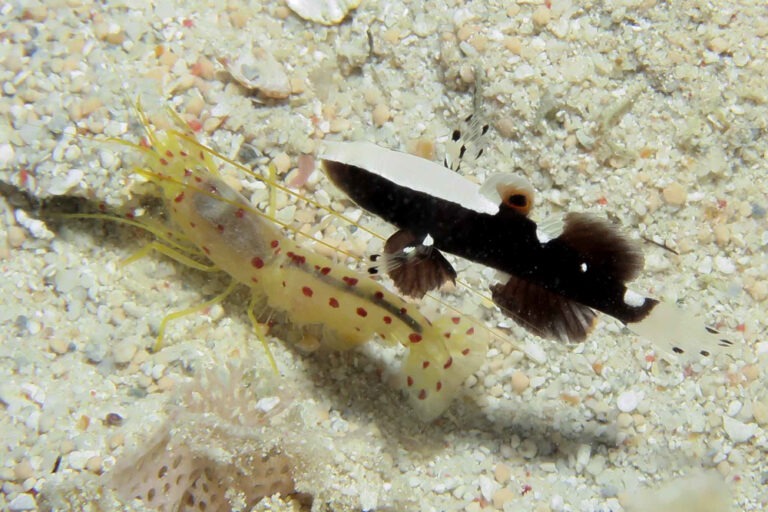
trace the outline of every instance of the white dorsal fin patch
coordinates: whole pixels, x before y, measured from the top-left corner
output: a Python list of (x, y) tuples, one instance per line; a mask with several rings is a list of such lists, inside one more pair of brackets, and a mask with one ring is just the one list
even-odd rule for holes
[(555, 214), (555, 215), (548, 217), (537, 223), (537, 229), (536, 233), (540, 243), (545, 243), (558, 237), (562, 234), (565, 226), (565, 216), (561, 214)]
[(494, 214), (499, 210), (498, 201), (489, 201), (479, 193), (479, 186), (471, 181), (435, 162), (405, 153), (389, 150), (368, 142), (345, 142), (325, 141), (319, 158), (361, 168), (401, 186), (456, 203), (464, 207), (481, 213)]

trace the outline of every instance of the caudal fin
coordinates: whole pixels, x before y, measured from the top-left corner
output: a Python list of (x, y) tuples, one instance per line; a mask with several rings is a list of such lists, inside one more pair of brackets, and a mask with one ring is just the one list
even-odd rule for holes
[(457, 395), (464, 381), (481, 366), (488, 350), (488, 338), (485, 330), (476, 328), (472, 322), (460, 317), (442, 317), (432, 324), (422, 337), (412, 335), (408, 345), (409, 352), (403, 364), (402, 373), (403, 384), (410, 401), (422, 420), (429, 421), (443, 413)]
[(642, 320), (625, 324), (631, 331), (649, 340), (666, 355), (674, 359), (695, 359), (701, 357), (708, 357), (730, 347), (733, 343), (720, 334), (717, 330), (706, 326), (702, 320), (670, 303), (658, 302)]

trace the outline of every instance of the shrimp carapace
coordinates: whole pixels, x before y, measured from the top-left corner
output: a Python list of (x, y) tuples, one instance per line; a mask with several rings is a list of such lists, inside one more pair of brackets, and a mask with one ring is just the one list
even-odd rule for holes
[(507, 174), (493, 175), (481, 186), (434, 162), (367, 143), (326, 142), (320, 158), (323, 169), (333, 183), (358, 205), (400, 228), (384, 246), (384, 256), (387, 272), (401, 292), (417, 297), (456, 277), (455, 271), (441, 254), (441, 250), (500, 271), (506, 275), (506, 282), (491, 285), (493, 301), (507, 314), (533, 333), (565, 341), (582, 341), (593, 328), (596, 317), (593, 309), (613, 316), (671, 353), (691, 352), (705, 355), (715, 347), (730, 344), (702, 324), (700, 329), (683, 331), (664, 328), (665, 322), (674, 321), (668, 306), (660, 307), (657, 300), (631, 293), (626, 286), (642, 269), (643, 257), (636, 245), (620, 233), (613, 224), (589, 214), (568, 213), (558, 223), (539, 225), (528, 217), (533, 203), (533, 190), (525, 179)]
[[(402, 369), (401, 384), (422, 418), (431, 419), (441, 414), (458, 392), (463, 381), (480, 366), (488, 347), (488, 330), (476, 328), (471, 320), (453, 314), (430, 322), (417, 308), (387, 290), (367, 275), (335, 263), (285, 235), (275, 219), (253, 207), (249, 201), (220, 178), (216, 162), (219, 158), (234, 164), (198, 142), (191, 134), (172, 130), (156, 131), (150, 126), (146, 115), (140, 112), (140, 118), (147, 134), (147, 144), (130, 145), (141, 152), (144, 158), (142, 166), (136, 172), (159, 186), (172, 223), (183, 238), (192, 244), (209, 264), (207, 268), (219, 270), (231, 276), (233, 283), (225, 294), (237, 283), (250, 289), (249, 317), (259, 331), (252, 307), (261, 303), (286, 316), (298, 328), (320, 326), (326, 335), (322, 337), (332, 349), (350, 349), (377, 337), (388, 342), (400, 342), (408, 351)], [(187, 258), (179, 248), (157, 243), (153, 248), (182, 262)], [(240, 170), (269, 184), (269, 180), (238, 166)]]

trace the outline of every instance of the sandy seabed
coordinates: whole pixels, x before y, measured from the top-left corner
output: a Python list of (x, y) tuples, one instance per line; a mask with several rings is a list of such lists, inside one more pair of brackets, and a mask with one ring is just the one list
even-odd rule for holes
[[(768, 406), (765, 314), (768, 295), (766, 158), (768, 154), (768, 9), (759, 2), (558, 1), (364, 1), (343, 23), (327, 26), (303, 19), (282, 2), (96, 2), (6, 2), (0, 8), (0, 212), (0, 297), (0, 510), (289, 510), (720, 511), (763, 510), (768, 502)], [(352, 353), (306, 353), (277, 338), (269, 343), (282, 375), (273, 374), (244, 312), (245, 293), (171, 324), (163, 351), (149, 351), (164, 315), (214, 297), (227, 283), (154, 255), (124, 267), (118, 264), (152, 239), (146, 233), (107, 221), (51, 219), (39, 205), (77, 204), (117, 215), (142, 211), (144, 190), (131, 170), (130, 150), (99, 140), (108, 137), (137, 141), (141, 131), (131, 104), (139, 98), (148, 113), (173, 107), (207, 145), (238, 161), (262, 169), (271, 160), (286, 183), (298, 178), (299, 155), (313, 155), (322, 139), (363, 140), (440, 159), (452, 129), (472, 111), (491, 125), (482, 157), (462, 170), (478, 182), (495, 171), (520, 172), (538, 192), (533, 219), (573, 210), (609, 217), (642, 244), (647, 264), (634, 289), (682, 305), (727, 333), (736, 345), (701, 362), (667, 361), (658, 350), (606, 316), (584, 345), (566, 346), (532, 336), (506, 319), (483, 297), (494, 273), (463, 262), (458, 263), (462, 284), (441, 299), (502, 333), (454, 405), (437, 422), (420, 423), (391, 381), (398, 353), (374, 345)], [(301, 192), (386, 234), (391, 228), (359, 211), (315, 172)], [(381, 250), (381, 241), (333, 224), (324, 234), (360, 256)], [(325, 221), (301, 203), (281, 195), (276, 218), (313, 227)], [(258, 204), (266, 205), (266, 191), (230, 168), (224, 173)]]

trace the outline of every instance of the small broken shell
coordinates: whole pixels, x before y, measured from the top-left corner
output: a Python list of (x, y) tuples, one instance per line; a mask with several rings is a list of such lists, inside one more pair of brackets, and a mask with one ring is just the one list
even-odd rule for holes
[(335, 25), (340, 23), (350, 11), (358, 7), (362, 0), (287, 0), (287, 6), (303, 19), (326, 25)]
[(261, 48), (253, 48), (253, 50), (232, 60), (224, 57), (218, 59), (228, 73), (242, 86), (250, 91), (256, 92), (260, 96), (271, 99), (285, 99), (290, 95), (291, 91), (290, 81), (281, 64), (269, 53)]

